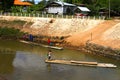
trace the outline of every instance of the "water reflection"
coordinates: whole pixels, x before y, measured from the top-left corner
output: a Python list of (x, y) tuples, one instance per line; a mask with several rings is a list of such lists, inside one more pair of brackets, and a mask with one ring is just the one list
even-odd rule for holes
[(0, 51), (0, 72), (1, 74), (12, 73), (14, 69), (13, 65), (12, 64), (13, 60), (15, 56), (15, 52), (11, 51)]
[(46, 65), (47, 67), (48, 72), (51, 72), (52, 69), (51, 64), (47, 63), (49, 64)]
[(42, 65), (40, 65), (43, 61), (39, 55), (30, 53), (31, 52), (27, 52), (17, 51), (16, 54), (15, 58), (13, 62), (14, 67), (28, 69), (37, 69), (41, 68)]
[[(6, 41), (8, 42), (3, 41), (1, 42), (0, 40), (0, 74), (1, 74), (7, 78), (9, 80), (120, 80), (120, 64), (118, 61), (107, 58), (95, 56), (92, 56), (88, 54), (84, 54), (78, 51), (70, 50), (65, 49), (61, 51), (57, 50), (52, 50), (53, 52), (52, 58), (54, 59), (58, 59), (75, 60), (92, 61), (105, 62), (110, 63), (117, 64), (118, 68), (113, 69), (111, 68), (105, 68), (91, 67), (79, 66), (75, 66), (59, 64), (51, 64), (45, 63), (46, 55), (47, 51), (48, 53), (48, 48), (44, 48), (39, 46), (33, 46), (13, 41)], [(4, 43), (6, 44), (3, 44)]]

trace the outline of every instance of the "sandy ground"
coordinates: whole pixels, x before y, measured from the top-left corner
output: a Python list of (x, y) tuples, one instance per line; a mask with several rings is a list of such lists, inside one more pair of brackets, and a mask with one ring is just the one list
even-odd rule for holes
[(66, 40), (66, 41), (71, 43), (71, 44), (75, 46), (84, 45), (87, 40), (89, 40), (93, 42), (94, 43), (106, 46), (109, 46), (113, 48), (120, 48), (120, 31), (119, 27), (120, 29), (120, 23), (119, 25), (120, 21), (118, 20), (109, 20), (104, 22), (100, 24), (99, 24), (95, 27), (89, 30), (83, 32), (77, 33), (73, 35), (67, 39)]

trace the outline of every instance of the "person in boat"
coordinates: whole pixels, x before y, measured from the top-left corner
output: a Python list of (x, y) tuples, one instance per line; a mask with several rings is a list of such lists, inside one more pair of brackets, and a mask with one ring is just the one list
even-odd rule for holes
[(50, 49), (47, 55), (49, 61), (50, 59), (51, 61), (51, 56), (52, 52)]

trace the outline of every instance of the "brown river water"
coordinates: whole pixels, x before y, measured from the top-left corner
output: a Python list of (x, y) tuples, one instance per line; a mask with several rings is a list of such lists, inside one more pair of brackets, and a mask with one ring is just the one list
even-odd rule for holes
[(61, 50), (57, 50), (51, 49), (53, 53), (52, 54), (52, 58), (55, 59), (75, 60), (88, 61), (94, 61), (106, 63), (111, 63), (117, 65), (117, 68), (108, 68), (94, 67), (76, 66), (67, 65), (61, 64), (51, 64), (45, 63), (45, 60), (47, 56), (48, 48), (46, 48), (39, 46), (30, 45), (22, 43), (16, 41), (0, 40), (0, 75), (8, 80), (120, 80), (120, 61), (115, 60), (107, 58), (100, 56), (92, 55), (84, 53), (79, 51), (66, 49)]

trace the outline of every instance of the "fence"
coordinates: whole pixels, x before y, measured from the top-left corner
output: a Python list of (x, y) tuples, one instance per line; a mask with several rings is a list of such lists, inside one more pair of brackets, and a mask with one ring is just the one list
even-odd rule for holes
[(93, 17), (89, 16), (83, 16), (69, 15), (62, 15), (48, 14), (43, 14), (35, 13), (37, 14), (33, 13), (4, 13), (0, 12), (0, 16), (14, 16), (27, 17), (36, 17), (49, 18), (60, 18), (73, 19), (73, 18), (78, 19), (92, 19), (96, 20), (96, 19), (100, 20), (104, 20), (106, 18), (103, 16), (91, 16)]

